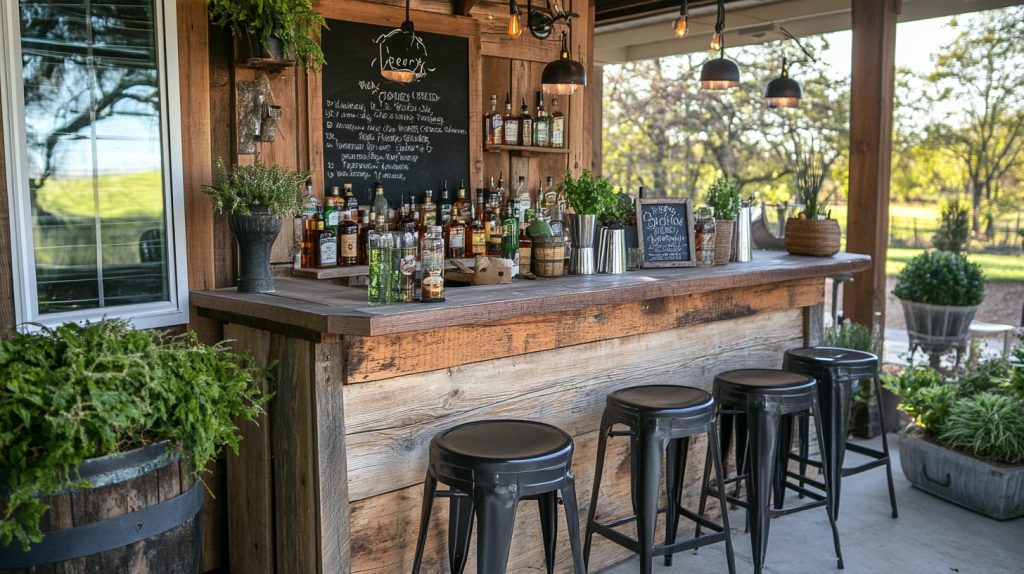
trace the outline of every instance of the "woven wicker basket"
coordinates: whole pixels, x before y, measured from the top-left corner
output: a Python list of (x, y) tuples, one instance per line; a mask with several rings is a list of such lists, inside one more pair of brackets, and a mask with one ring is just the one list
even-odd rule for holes
[(548, 237), (533, 239), (532, 252), (532, 264), (535, 275), (542, 277), (559, 277), (563, 275), (565, 266), (565, 237)]
[(726, 265), (730, 261), (732, 249), (732, 243), (735, 225), (735, 221), (729, 220), (715, 220), (715, 265)]
[(840, 229), (837, 221), (830, 219), (824, 220), (791, 218), (787, 220), (785, 231), (785, 246), (788, 252), (795, 255), (802, 255), (826, 257), (836, 254), (840, 248)]

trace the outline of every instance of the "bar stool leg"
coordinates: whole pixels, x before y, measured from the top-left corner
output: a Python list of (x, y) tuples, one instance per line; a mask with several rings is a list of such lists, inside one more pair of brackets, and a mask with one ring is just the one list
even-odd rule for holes
[(553, 574), (555, 561), (557, 522), (558, 515), (557, 510), (557, 492), (553, 491), (539, 495), (538, 502), (545, 558), (545, 563), (548, 574)]
[(779, 444), (776, 456), (776, 466), (773, 483), (772, 494), (774, 508), (779, 509), (783, 509), (786, 491), (787, 475), (789, 464), (789, 456), (792, 446), (792, 441), (794, 417), (790, 415), (784, 415), (780, 423), (778, 440)]
[(436, 480), (428, 470), (424, 480), (424, 489), (419, 530), (412, 572), (414, 574), (418, 574), (420, 570), (430, 519), (434, 497), (436, 489)]
[[(809, 417), (803, 416), (797, 416), (798, 421), (799, 445), (799, 455), (800, 459), (799, 466), (799, 473), (801, 477), (805, 477), (807, 472), (807, 463), (805, 462), (809, 456)], [(805, 483), (802, 478), (799, 481), (799, 486), (804, 489)], [(799, 495), (800, 500), (805, 497), (802, 491)]]
[(638, 542), (640, 553), (640, 574), (651, 574), (653, 570), (653, 548), (655, 544), (655, 530), (658, 506), (661, 459), (665, 442), (653, 433), (639, 430), (636, 482), (632, 486), (632, 490), (638, 492), (638, 511), (636, 525)]
[(879, 414), (880, 427), (882, 438), (882, 447), (883, 453), (886, 459), (886, 470), (890, 500), (892, 511), (892, 518), (898, 518), (898, 512), (892, 473), (892, 462), (887, 439), (887, 430), (885, 426), (882, 395), (882, 389), (877, 372), (873, 378), (874, 388)]
[(511, 493), (507, 486), (499, 486), (495, 489), (478, 488), (474, 495), (478, 525), (477, 544), (477, 571), (481, 573), (493, 574), (501, 574), (506, 571), (518, 501), (517, 496)]
[[(689, 442), (689, 437), (685, 437), (669, 441), (666, 451), (666, 487), (667, 491), (666, 528), (665, 544), (669, 545), (675, 542), (678, 530), (679, 514), (679, 509), (682, 499), (682, 493)], [(664, 558), (664, 563), (667, 567), (672, 565), (672, 554), (666, 554)]]
[(763, 407), (753, 406), (747, 409), (749, 464), (749, 477), (747, 497), (752, 553), (755, 574), (761, 574), (764, 563), (770, 526), (770, 510), (772, 481), (775, 464), (780, 418), (779, 413), (766, 411)]
[[(822, 450), (820, 458), (822, 465), (823, 471), (822, 475), (825, 483), (826, 509), (832, 531), (837, 559), (837, 569), (843, 569), (844, 565), (841, 550), (839, 535), (833, 511), (831, 491), (832, 493), (832, 474), (822, 448), (818, 450)], [(816, 435), (819, 445), (825, 444), (822, 431), (822, 422), (819, 410), (819, 403), (816, 392), (812, 397), (812, 410), (816, 431)]]
[(469, 495), (461, 494), (449, 498), (449, 522), (448, 547), (450, 567), (453, 574), (460, 574), (464, 571), (468, 558), (468, 553), (473, 526), (474, 501)]
[[(726, 554), (729, 574), (735, 574), (735, 562), (728, 516), (728, 503), (726, 499), (724, 465), (720, 455), (720, 450), (715, 433), (715, 425), (712, 421), (708, 426), (707, 432), (708, 440), (708, 456), (714, 464), (718, 497), (720, 508), (722, 525), (725, 536)], [(711, 466), (706, 460), (705, 473), (706, 478)], [(699, 512), (700, 516), (704, 517), (704, 510), (702, 507)], [(698, 522), (697, 529), (701, 528)]]
[(599, 492), (603, 471), (604, 460), (609, 433), (611, 425), (609, 424), (607, 415), (603, 414), (599, 434), (599, 441), (597, 453), (595, 475), (593, 481), (592, 494), (588, 511), (588, 515), (585, 534), (583, 555), (585, 568), (589, 563), (589, 559), (592, 542), (593, 532), (598, 501)]
[[(728, 449), (722, 447), (718, 440), (718, 435), (713, 427), (715, 423), (711, 423), (711, 427), (708, 432), (708, 449), (706, 454), (698, 507), (698, 515), (704, 516), (706, 509), (706, 503), (709, 492), (710, 477), (712, 461), (715, 455), (712, 451), (713, 448), (717, 450), (717, 456), (724, 468), (726, 459), (722, 453)], [(717, 493), (722, 505), (722, 512), (725, 513), (727, 503), (725, 490), (721, 490)], [(702, 526), (698, 521), (695, 526), (694, 538), (698, 538), (701, 536)], [(732, 415), (718, 415), (721, 406), (716, 406), (716, 420), (720, 421)], [(720, 489), (723, 488), (724, 482), (720, 484), (716, 482)], [(721, 427), (721, 423), (719, 423), (719, 431)]]
[(561, 490), (564, 509), (566, 515), (567, 531), (571, 553), (573, 558), (573, 574), (586, 574), (585, 561), (581, 551), (580, 544), (579, 516), (575, 486), (574, 477), (571, 471), (566, 474), (565, 485)]

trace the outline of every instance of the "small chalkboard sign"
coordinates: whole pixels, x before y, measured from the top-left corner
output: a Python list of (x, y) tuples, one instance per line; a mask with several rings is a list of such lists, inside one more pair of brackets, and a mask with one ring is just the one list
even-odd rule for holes
[(669, 267), (690, 267), (696, 265), (694, 242), (693, 215), (691, 200), (670, 198), (636, 199), (638, 234), (643, 256), (642, 267), (646, 268)]

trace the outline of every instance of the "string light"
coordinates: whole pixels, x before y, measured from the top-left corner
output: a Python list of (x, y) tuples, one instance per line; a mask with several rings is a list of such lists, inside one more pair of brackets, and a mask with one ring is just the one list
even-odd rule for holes
[(521, 36), (523, 29), (519, 7), (516, 0), (510, 0), (509, 9), (510, 16), (509, 17), (507, 33), (510, 38), (517, 39)]
[(683, 0), (680, 9), (680, 15), (676, 19), (674, 23), (674, 34), (676, 38), (683, 38), (689, 33), (688, 20), (688, 0)]

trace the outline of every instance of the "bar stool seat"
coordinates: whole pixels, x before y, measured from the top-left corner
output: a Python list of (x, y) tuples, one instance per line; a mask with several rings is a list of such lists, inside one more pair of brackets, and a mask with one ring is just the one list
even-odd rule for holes
[[(881, 466), (886, 467), (892, 518), (898, 518), (898, 513), (884, 418), (880, 418), (882, 451), (847, 442), (849, 416), (854, 382), (867, 379), (872, 380), (875, 397), (880, 413), (882, 409), (878, 356), (874, 354), (858, 350), (833, 347), (805, 347), (785, 351), (783, 365), (785, 370), (815, 378), (818, 382), (817, 391), (821, 412), (823, 441), (819, 446), (832, 478), (829, 486), (832, 513), (838, 520), (842, 479)], [(798, 455), (791, 454), (791, 424), (784, 424), (781, 441), (784, 455), (779, 462), (781, 467), (777, 473), (774, 504), (776, 508), (782, 508), (785, 489), (788, 488), (821, 501), (822, 497), (804, 489), (805, 483), (823, 491), (825, 485), (808, 477), (806, 466), (821, 466), (808, 458), (809, 429), (807, 417), (799, 417)], [(855, 467), (843, 467), (847, 449), (874, 459)], [(788, 460), (798, 460), (799, 473), (788, 472)], [(796, 486), (788, 481), (787, 477), (798, 479)]]
[[(575, 574), (584, 574), (584, 567), (580, 544), (579, 520), (572, 469), (573, 442), (568, 434), (554, 426), (534, 421), (516, 420), (494, 420), (465, 423), (440, 433), (431, 440), (428, 468), (425, 479), (420, 528), (413, 568), (414, 574), (420, 570), (434, 497), (450, 498), (450, 508), (448, 541), (450, 569), (453, 574), (459, 574), (465, 570), (474, 514), (478, 524), (477, 547), (477, 572), (505, 573), (518, 503), (522, 500), (538, 500), (547, 572), (554, 572), (557, 525), (557, 507), (559, 500), (563, 502)], [(436, 488), (439, 481), (452, 489), (440, 492)]]
[[(825, 507), (829, 518), (837, 560), (837, 567), (843, 569), (843, 563), (838, 532), (826, 491), (825, 499), (786, 510), (771, 510), (771, 498), (779, 453), (780, 428), (786, 415), (809, 413), (815, 418), (819, 441), (821, 441), (819, 410), (815, 379), (805, 375), (774, 369), (741, 369), (721, 373), (715, 376), (713, 390), (719, 416), (737, 416), (744, 420), (746, 448), (742, 450), (737, 439), (737, 476), (727, 479), (726, 482), (746, 482), (746, 498), (726, 497), (729, 501), (746, 508), (750, 534), (755, 574), (762, 573), (767, 547), (770, 518), (819, 507)], [(712, 493), (722, 496), (721, 486), (711, 489), (706, 472), (699, 512), (703, 512), (707, 496)], [(728, 450), (723, 426), (723, 450)], [(826, 469), (824, 476), (827, 485), (831, 478)]]
[[(640, 555), (640, 573), (645, 574), (652, 572), (654, 556), (665, 556), (665, 565), (672, 565), (672, 554), (725, 540), (729, 572), (734, 574), (735, 568), (725, 500), (721, 498), (722, 526), (705, 519), (702, 512), (695, 513), (682, 507), (681, 503), (689, 437), (707, 433), (709, 440), (705, 469), (709, 474), (711, 465), (715, 466), (717, 479), (722, 486), (723, 473), (715, 429), (715, 401), (709, 393), (696, 388), (674, 385), (646, 385), (622, 389), (608, 395), (602, 419), (593, 489), (584, 546), (584, 561), (589, 561), (593, 535), (598, 534)], [(595, 520), (608, 437), (630, 436), (631, 492), (633, 515), (603, 523)], [(678, 522), (681, 515), (713, 531), (708, 535), (677, 542)], [(668, 505), (662, 510), (658, 509), (659, 487), (663, 454), (666, 455), (665, 473)], [(663, 511), (666, 515), (666, 535), (664, 545), (656, 546), (654, 538), (657, 515)], [(637, 538), (631, 539), (614, 528), (636, 520)], [(629, 430), (613, 431), (615, 425), (625, 426)]]

